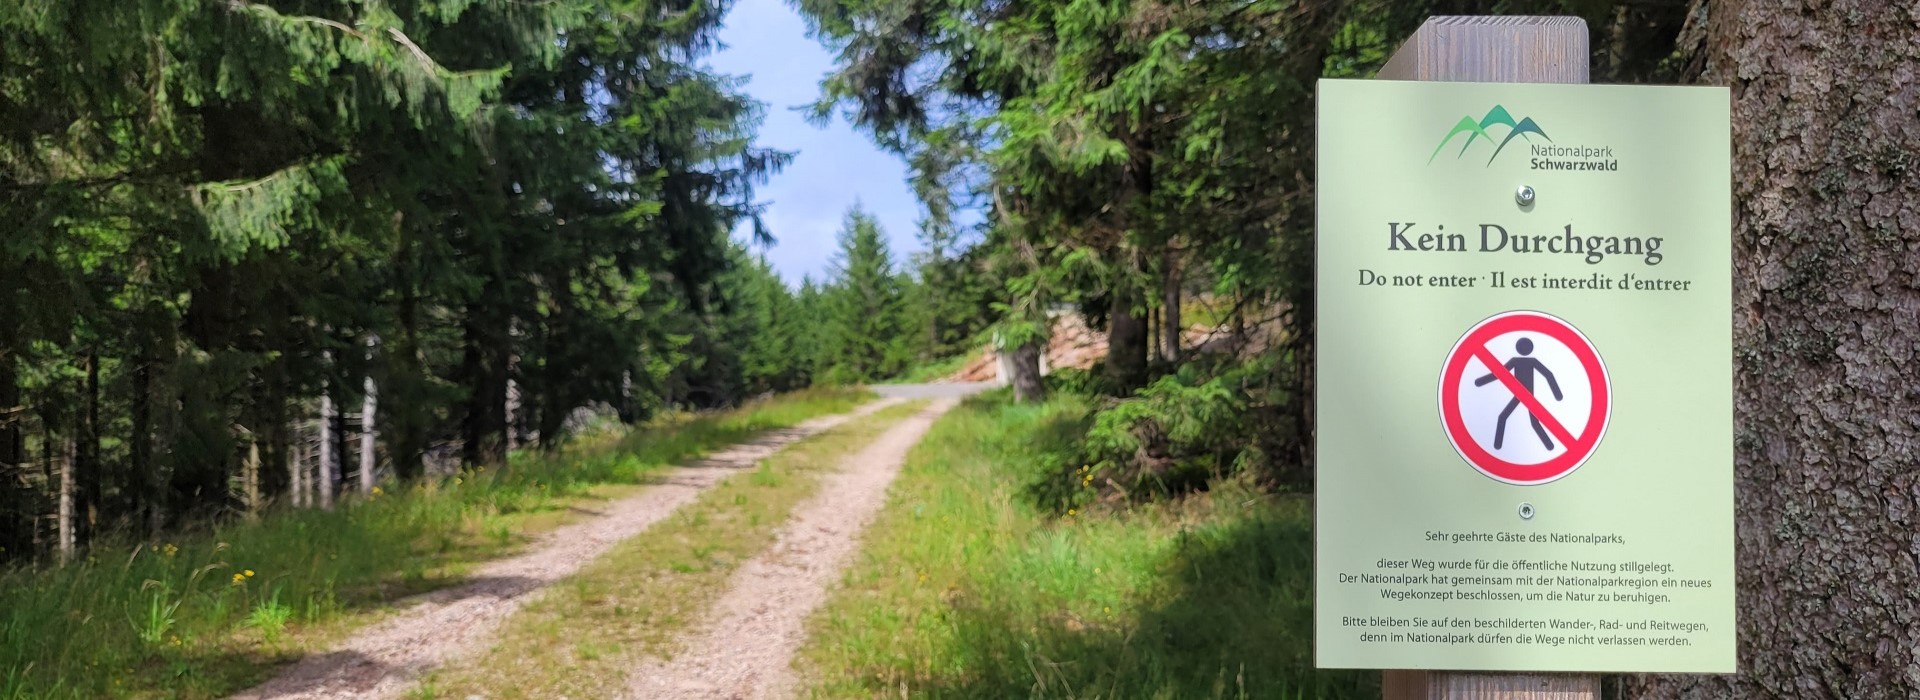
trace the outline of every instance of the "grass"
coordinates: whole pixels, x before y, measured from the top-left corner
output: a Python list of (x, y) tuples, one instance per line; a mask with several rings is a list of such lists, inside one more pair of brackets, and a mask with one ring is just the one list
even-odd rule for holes
[(840, 390), (801, 392), (723, 413), (669, 417), (630, 432), (583, 438), (558, 455), (515, 454), (504, 469), (480, 470), (347, 502), (333, 511), (307, 510), (274, 512), (257, 523), (224, 522), (159, 543), (94, 547), (85, 559), (64, 567), (19, 567), (0, 572), (0, 700), (80, 698), (207, 698), (225, 695), (263, 681), (283, 665), (382, 614), (394, 599), (456, 583), (473, 563), (512, 553), (533, 534), (573, 519), (569, 506), (616, 496), (663, 467), (804, 419), (847, 410), (868, 398), (861, 392)]
[(568, 697), (612, 697), (643, 656), (664, 655), (674, 635), (694, 623), (725, 590), (728, 578), (739, 565), (769, 547), (793, 507), (816, 491), (818, 477), (834, 469), (894, 423), (922, 409), (917, 403), (888, 408), (865, 420), (850, 423), (797, 444), (764, 461), (754, 472), (724, 481), (640, 536), (615, 547), (611, 552), (553, 588), (509, 619), (496, 643), (478, 659), (437, 670), (413, 691), (414, 700), (481, 696), (496, 700)]
[(1375, 698), (1379, 692), (1371, 674), (1315, 671), (1312, 667), (1310, 502), (1301, 497), (1264, 495), (1230, 482), (1195, 497), (1123, 511), (1071, 511), (1058, 518), (1026, 501), (1024, 488), (1076, 439), (1088, 406), (1069, 396), (1038, 406), (1011, 406), (1002, 392), (967, 403), (942, 419), (911, 456), (857, 563), (828, 604), (809, 621), (811, 636), (798, 663), (814, 698)]

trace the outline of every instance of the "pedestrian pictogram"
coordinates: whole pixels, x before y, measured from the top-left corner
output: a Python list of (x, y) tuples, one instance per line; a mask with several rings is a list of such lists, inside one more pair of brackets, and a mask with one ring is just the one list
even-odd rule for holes
[(1455, 345), (1444, 363), (1438, 392), (1442, 421), (1453, 448), (1474, 468), (1496, 480), (1517, 485), (1543, 484), (1564, 477), (1589, 460), (1603, 436), (1611, 413), (1610, 388), (1605, 366), (1591, 342), (1568, 322), (1538, 311), (1514, 311), (1493, 316), (1473, 326)]

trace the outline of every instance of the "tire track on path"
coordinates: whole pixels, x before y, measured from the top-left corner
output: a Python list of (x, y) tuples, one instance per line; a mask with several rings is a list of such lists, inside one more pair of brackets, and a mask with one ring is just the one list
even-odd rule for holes
[(478, 650), (502, 622), (549, 585), (573, 573), (620, 542), (642, 532), (729, 475), (753, 468), (759, 461), (800, 440), (899, 403), (900, 399), (874, 400), (849, 413), (813, 419), (790, 428), (770, 431), (752, 440), (723, 449), (697, 462), (665, 472), (659, 481), (634, 496), (607, 504), (600, 515), (547, 533), (523, 553), (478, 566), (466, 583), (401, 602), (405, 610), (358, 632), (329, 652), (309, 655), (267, 683), (233, 696), (233, 700), (295, 700), (345, 698), (390, 698), (398, 696), (422, 673)]
[(771, 548), (742, 565), (705, 619), (685, 636), (670, 660), (652, 659), (634, 670), (624, 697), (634, 700), (734, 698), (788, 698), (797, 691), (791, 661), (805, 638), (805, 621), (825, 599), (859, 545), (861, 534), (885, 504), (887, 491), (909, 453), (938, 417), (958, 404), (958, 399), (942, 399), (884, 432), (873, 444), (851, 457), (843, 470), (822, 477), (820, 490), (796, 508)]

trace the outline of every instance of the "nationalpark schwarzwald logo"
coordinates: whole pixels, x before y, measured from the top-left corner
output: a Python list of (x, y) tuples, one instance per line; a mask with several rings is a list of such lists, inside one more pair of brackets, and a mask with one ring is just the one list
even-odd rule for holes
[(1529, 145), (1531, 170), (1550, 170), (1618, 171), (1619, 166), (1611, 147), (1571, 146), (1558, 145), (1532, 117), (1515, 118), (1504, 106), (1496, 104), (1478, 121), (1469, 115), (1462, 117), (1438, 143), (1429, 158), (1430, 165), (1456, 140), (1461, 143), (1454, 155), (1456, 160), (1462, 159), (1476, 144), (1484, 142), (1492, 151), (1486, 162), (1489, 167), (1515, 139), (1523, 139)]

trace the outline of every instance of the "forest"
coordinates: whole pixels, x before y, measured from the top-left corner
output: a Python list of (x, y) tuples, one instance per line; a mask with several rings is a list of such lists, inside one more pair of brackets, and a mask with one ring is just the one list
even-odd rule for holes
[[(1630, 678), (1623, 686), (1642, 696), (1896, 697), (1914, 689), (1917, 563), (1912, 541), (1920, 395), (1908, 390), (1920, 307), (1914, 242), (1920, 219), (1913, 155), (1920, 152), (1920, 5), (1843, 0), (1789, 7), (1737, 0), (1251, 0), (1246, 2), (885, 0), (795, 0), (814, 37), (837, 56), (810, 115), (849, 121), (907, 163), (923, 210), (915, 253), (897, 255), (871, 214), (848, 211), (831, 274), (789, 286), (762, 256), (782, 233), (765, 227), (755, 189), (793, 157), (754, 140), (765, 106), (705, 65), (730, 6), (693, 0), (383, 0), (23, 0), (0, 20), (0, 466), (0, 558), (25, 566), (74, 560), (95, 543), (128, 543), (288, 508), (316, 508), (507, 464), (522, 450), (556, 451), (586, 427), (738, 405), (773, 392), (921, 376), (985, 349), (1008, 357), (1014, 396), (1033, 403), (1054, 392), (1091, 397), (1073, 452), (1053, 456), (1025, 493), (1059, 515), (1177, 500), (1235, 478), (1266, 494), (1312, 492), (1314, 85), (1322, 77), (1369, 77), (1428, 15), (1574, 14), (1591, 29), (1593, 83), (1721, 84), (1733, 88), (1735, 331), (1742, 675)], [(1061, 314), (1082, 317), (1108, 347), (1096, 369), (1043, 372), (1041, 359)], [(1226, 342), (1194, 343), (1190, 328)]]
[[(461, 1), (403, 3), (75, 2), (30, 2), (1, 14), (0, 216), (10, 223), (0, 250), (0, 406), (0, 557), (68, 556), (99, 536), (150, 536), (180, 525), (264, 510), (269, 503), (329, 507), (338, 495), (499, 462), (518, 445), (554, 446), (594, 415), (635, 423), (663, 410), (713, 408), (823, 380), (855, 383), (895, 371), (927, 347), (903, 347), (906, 288), (870, 216), (849, 213), (844, 273), (791, 290), (755, 252), (774, 239), (759, 223), (753, 188), (791, 156), (753, 145), (760, 105), (738, 91), (734, 79), (700, 67), (727, 8), (700, 3), (573, 2), (499, 5)], [(846, 319), (844, 333), (810, 331), (827, 318)]]

